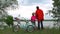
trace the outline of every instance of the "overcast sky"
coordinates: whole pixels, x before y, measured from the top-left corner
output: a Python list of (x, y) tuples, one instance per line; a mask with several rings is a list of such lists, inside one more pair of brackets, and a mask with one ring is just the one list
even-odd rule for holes
[[(39, 6), (41, 10), (42, 9), (44, 12), (44, 14), (49, 10), (51, 10), (53, 6), (52, 3), (54, 2), (51, 0), (18, 0), (19, 5), (17, 9), (13, 10), (8, 10), (9, 12), (7, 13), (15, 17), (16, 17), (20, 14), (21, 17), (24, 17), (30, 19), (32, 12), (35, 12), (36, 10), (36, 6)], [(45, 19), (52, 18), (48, 15), (44, 15), (44, 17)], [(49, 18), (47, 18), (47, 17), (48, 17)]]

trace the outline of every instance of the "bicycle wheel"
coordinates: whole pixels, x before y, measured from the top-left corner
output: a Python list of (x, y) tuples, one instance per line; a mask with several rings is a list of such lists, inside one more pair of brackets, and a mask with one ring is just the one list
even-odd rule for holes
[(34, 27), (32, 25), (28, 25), (30, 26), (27, 26), (27, 31), (30, 32), (34, 31)]
[(14, 32), (17, 32), (18, 30), (18, 26), (16, 26), (18, 25), (14, 26)]

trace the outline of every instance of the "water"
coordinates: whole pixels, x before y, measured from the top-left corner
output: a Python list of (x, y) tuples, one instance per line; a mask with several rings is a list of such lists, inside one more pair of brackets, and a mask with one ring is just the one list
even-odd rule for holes
[[(57, 22), (55, 21), (43, 21), (43, 25), (44, 27), (48, 27), (51, 28), (55, 26), (53, 24)], [(22, 27), (26, 25), (26, 22), (22, 21), (20, 23), (21, 25), (20, 26)], [(36, 22), (36, 26), (38, 26), (37, 20)], [(30, 23), (29, 21), (29, 25), (32, 25), (31, 21)], [(14, 22), (15, 24), (17, 23), (15, 22)]]
[[(50, 27), (51, 28), (55, 26), (53, 24), (58, 22), (54, 21), (43, 21), (43, 26), (46, 27)], [(26, 22), (22, 21), (21, 20), (20, 25), (22, 27), (26, 25)], [(17, 25), (17, 23), (18, 22), (14, 21), (14, 24)], [(29, 20), (29, 24), (27, 25), (32, 25), (32, 24)], [(36, 26), (38, 26), (37, 20), (36, 22)], [(2, 25), (6, 26), (6, 22), (5, 24)], [(0, 26), (2, 24), (0, 21)]]

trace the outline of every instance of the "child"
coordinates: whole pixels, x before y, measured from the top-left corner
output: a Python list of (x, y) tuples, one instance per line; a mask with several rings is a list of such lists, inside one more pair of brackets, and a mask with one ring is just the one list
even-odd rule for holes
[(32, 24), (34, 24), (34, 29), (36, 27), (35, 23), (36, 19), (35, 13), (32, 13), (31, 20)]

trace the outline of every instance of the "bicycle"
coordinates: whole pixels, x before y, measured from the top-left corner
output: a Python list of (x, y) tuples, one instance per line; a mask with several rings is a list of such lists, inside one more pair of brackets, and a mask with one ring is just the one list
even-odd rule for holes
[(19, 27), (24, 30), (28, 32), (30, 32), (34, 31), (34, 25), (29, 23), (29, 20), (24, 19), (24, 22), (26, 22), (26, 24), (22, 26), (21, 25), (23, 24), (18, 25), (18, 23), (15, 27), (14, 25), (14, 30), (15, 32), (18, 31)]
[[(29, 23), (29, 20), (24, 19), (24, 22), (26, 22), (26, 24), (25, 25), (24, 24), (22, 29), (24, 29), (25, 31), (30, 32), (34, 31), (34, 25), (30, 23)], [(20, 27), (21, 28), (21, 27)]]

